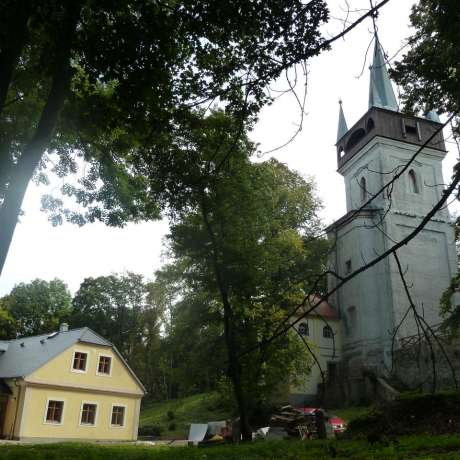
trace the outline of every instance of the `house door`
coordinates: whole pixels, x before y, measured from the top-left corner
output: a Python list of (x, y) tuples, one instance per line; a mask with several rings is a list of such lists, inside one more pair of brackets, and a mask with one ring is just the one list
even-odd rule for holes
[(2, 438), (6, 437), (4, 430), (5, 419), (8, 402), (8, 396), (2, 395), (0, 395), (0, 437)]

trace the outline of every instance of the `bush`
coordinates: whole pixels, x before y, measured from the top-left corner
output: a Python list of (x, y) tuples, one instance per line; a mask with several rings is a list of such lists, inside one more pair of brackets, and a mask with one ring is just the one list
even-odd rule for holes
[(175, 417), (175, 415), (173, 411), (172, 410), (168, 410), (167, 412), (167, 416), (168, 420), (173, 420)]
[(139, 428), (138, 432), (139, 436), (161, 436), (161, 435), (164, 430), (162, 426), (160, 425), (146, 425), (139, 427)]
[(175, 431), (177, 427), (175, 422), (171, 422), (168, 427), (168, 430), (171, 431)]

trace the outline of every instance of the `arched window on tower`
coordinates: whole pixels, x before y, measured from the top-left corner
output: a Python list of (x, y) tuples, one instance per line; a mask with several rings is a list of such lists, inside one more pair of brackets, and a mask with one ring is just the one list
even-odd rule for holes
[(409, 180), (409, 188), (411, 193), (419, 194), (420, 192), (419, 186), (416, 173), (415, 172), (413, 169), (411, 169), (408, 174)]
[(360, 194), (361, 202), (364, 202), (367, 198), (367, 187), (366, 180), (363, 176), (360, 180), (359, 184), (360, 186)]

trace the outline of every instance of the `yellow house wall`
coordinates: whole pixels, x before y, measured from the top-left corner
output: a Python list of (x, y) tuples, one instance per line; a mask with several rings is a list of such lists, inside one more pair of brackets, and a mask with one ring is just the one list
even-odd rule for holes
[[(135, 440), (137, 436), (137, 427), (140, 404), (140, 398), (124, 397), (111, 394), (91, 394), (85, 391), (74, 391), (50, 388), (28, 387), (25, 390), (25, 402), (20, 432), (20, 439), (30, 439), (34, 438), (43, 439), (55, 438), (60, 439), (120, 440)], [(45, 422), (45, 416), (48, 399), (64, 401), (62, 424), (49, 424)], [(83, 402), (97, 403), (96, 422), (94, 426), (80, 425), (81, 406)], [(111, 420), (112, 404), (126, 406), (124, 427), (111, 427)]]
[[(143, 395), (143, 391), (119, 358), (110, 347), (105, 347), (78, 343), (66, 350), (27, 377), (25, 381), (32, 382), (76, 386), (91, 389), (107, 391), (124, 392), (131, 394)], [(75, 350), (88, 353), (87, 367), (85, 373), (72, 371), (73, 355)], [(101, 354), (112, 358), (112, 367), (110, 376), (102, 375), (97, 375), (98, 356)]]
[[(336, 319), (331, 320), (327, 320), (334, 333), (334, 340), (323, 337), (323, 329), (326, 324), (323, 320), (316, 316), (308, 316), (309, 335), (305, 337), (312, 345), (312, 350), (314, 351), (324, 373), (327, 374), (327, 362), (338, 362), (340, 358), (341, 352), (342, 334), (340, 321)], [(317, 365), (314, 364), (309, 375), (306, 378), (304, 382), (299, 385), (291, 387), (291, 393), (313, 395), (318, 393), (318, 384), (322, 383), (321, 373)], [(335, 344), (335, 354), (334, 351), (334, 342)]]
[[(124, 440), (132, 440), (137, 438), (137, 433), (140, 405), (140, 400), (144, 393), (142, 389), (123, 363), (110, 347), (99, 346), (82, 343), (77, 343), (25, 378), (24, 404), (18, 436), (22, 439), (35, 438)], [(63, 422), (59, 425), (45, 423), (45, 414), (48, 399), (64, 400)], [(98, 404), (96, 426), (80, 426), (81, 405), (83, 401)], [(124, 427), (110, 427), (112, 404), (126, 406), (125, 421)], [(88, 354), (86, 372), (75, 372), (72, 368), (74, 351), (84, 352)], [(110, 375), (98, 375), (97, 370), (100, 355), (112, 357)]]

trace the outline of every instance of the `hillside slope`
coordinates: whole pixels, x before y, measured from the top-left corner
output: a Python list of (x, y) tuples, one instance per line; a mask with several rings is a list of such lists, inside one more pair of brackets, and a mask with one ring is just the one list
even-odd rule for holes
[(222, 407), (216, 394), (210, 393), (205, 393), (183, 398), (161, 402), (150, 403), (147, 401), (141, 408), (139, 433), (142, 435), (159, 435), (163, 438), (172, 439), (183, 439), (187, 438), (190, 423), (205, 423), (209, 421), (225, 420), (232, 417), (228, 410)]

